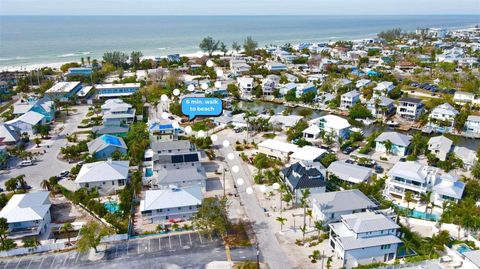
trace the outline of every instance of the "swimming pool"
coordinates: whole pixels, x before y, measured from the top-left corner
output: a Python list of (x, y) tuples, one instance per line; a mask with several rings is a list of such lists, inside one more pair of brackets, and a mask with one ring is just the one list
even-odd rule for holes
[(145, 175), (146, 177), (150, 177), (153, 176), (153, 169), (151, 168), (146, 168), (145, 171)]
[[(425, 212), (423, 212), (415, 210), (410, 209), (409, 212), (408, 216), (410, 217), (427, 220), (434, 221), (438, 221), (440, 218), (440, 216), (436, 214), (427, 213), (425, 216)], [(405, 207), (399, 206), (397, 207), (403, 210), (407, 210), (407, 208)]]
[(106, 210), (110, 213), (114, 213), (120, 210), (119, 205), (117, 202), (109, 201), (108, 201), (104, 203), (104, 206)]
[(471, 249), (468, 245), (464, 244), (460, 244), (458, 245), (454, 245), (453, 248), (455, 250), (461, 254), (463, 254), (467, 252), (472, 251), (472, 247)]

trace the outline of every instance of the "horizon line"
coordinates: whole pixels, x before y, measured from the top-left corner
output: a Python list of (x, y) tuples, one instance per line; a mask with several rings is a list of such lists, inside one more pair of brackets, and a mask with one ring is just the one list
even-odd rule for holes
[(66, 16), (163, 16), (167, 17), (180, 16), (196, 16), (200, 17), (225, 16), (273, 16), (271, 17), (280, 16), (479, 16), (480, 19), (480, 13), (476, 14), (461, 13), (441, 14), (428, 14), (423, 13), (413, 14), (305, 14), (299, 13), (301, 14), (0, 14), (0, 16), (59, 16), (57, 17)]

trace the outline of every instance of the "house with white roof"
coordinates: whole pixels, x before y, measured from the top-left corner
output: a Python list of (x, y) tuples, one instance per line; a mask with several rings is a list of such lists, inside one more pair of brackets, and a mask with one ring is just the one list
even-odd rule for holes
[(29, 98), (27, 101), (22, 99), (17, 102), (13, 105), (13, 114), (18, 117), (30, 111), (33, 111), (41, 114), (45, 116), (46, 122), (50, 122), (55, 119), (55, 114), (56, 110), (55, 105), (53, 100), (47, 96), (40, 99), (33, 98)]
[(371, 212), (363, 212), (361, 213), (343, 215), (340, 222), (329, 224), (330, 229), (329, 244), (333, 247), (336, 258), (340, 259), (344, 267), (351, 268), (367, 264), (378, 262), (387, 262), (395, 259), (397, 254), (397, 248), (402, 242), (398, 236), (400, 227), (391, 219), (382, 214)]
[(385, 81), (378, 83), (373, 89), (373, 94), (376, 96), (387, 96), (395, 87), (396, 86), (392, 82), (386, 81)]
[(355, 86), (356, 86), (357, 89), (361, 89), (365, 87), (367, 87), (372, 84), (371, 80), (367, 79), (361, 79), (357, 81)]
[(276, 75), (269, 75), (264, 79), (262, 81), (262, 87), (263, 95), (272, 95), (275, 89), (279, 84), (280, 78), (280, 76)]
[(461, 268), (464, 269), (471, 269), (480, 268), (480, 250), (471, 250), (473, 251), (464, 252), (463, 255), (465, 258)]
[(288, 69), (286, 65), (278, 62), (267, 62), (265, 65), (266, 69), (270, 71), (283, 71)]
[(318, 147), (306, 145), (307, 146), (301, 147), (300, 147), (294, 152), (290, 155), (290, 158), (292, 162), (296, 162), (300, 161), (304, 163), (309, 164), (319, 163), (319, 162), (322, 157), (327, 151)]
[(388, 178), (385, 189), (387, 194), (393, 197), (397, 197), (403, 200), (406, 192), (411, 192), (415, 200), (420, 200), (421, 195), (431, 190), (431, 186), (435, 183), (439, 170), (438, 168), (423, 165), (417, 162), (397, 162), (388, 173)]
[(70, 82), (58, 82), (45, 92), (45, 94), (51, 98), (51, 100), (55, 100), (56, 99), (60, 101), (66, 101), (76, 95), (78, 91), (82, 88), (82, 86), (81, 82), (77, 81), (74, 81)]
[(144, 183), (150, 185), (152, 189), (167, 189), (173, 186), (180, 188), (183, 188), (193, 186), (197, 186), (204, 190), (205, 190), (207, 177), (204, 170), (202, 166), (185, 166), (181, 167), (171, 167), (161, 168), (157, 170), (152, 177), (146, 178), (147, 182)]
[(257, 152), (262, 153), (270, 157), (276, 158), (283, 161), (288, 161), (290, 155), (298, 150), (298, 146), (293, 144), (277, 140), (271, 139), (267, 139), (258, 144), (258, 148)]
[(319, 193), (312, 194), (307, 198), (309, 206), (312, 210), (313, 216), (314, 219), (323, 221), (325, 223), (335, 222), (340, 221), (342, 215), (357, 213), (378, 208), (378, 205), (372, 201), (358, 189), (351, 189), (342, 191)]
[(410, 136), (395, 132), (384, 132), (375, 139), (376, 145), (375, 151), (379, 152), (386, 153), (387, 149), (385, 145), (387, 140), (391, 142), (391, 147), (388, 153), (391, 154), (401, 156), (405, 156), (408, 154), (408, 150), (411, 143), (411, 138)]
[(24, 114), (19, 117), (12, 120), (6, 122), (6, 124), (10, 125), (20, 130), (22, 134), (23, 133), (26, 133), (31, 136), (36, 133), (35, 126), (39, 125), (43, 125), (46, 124), (45, 116), (39, 113), (32, 111), (28, 111), (28, 112)]
[(355, 104), (360, 101), (360, 94), (357, 90), (353, 90), (341, 95), (341, 99), (340, 106), (341, 109), (349, 109)]
[(329, 114), (309, 121), (309, 125), (317, 125), (320, 130), (320, 134), (323, 130), (326, 134), (332, 135), (336, 138), (340, 137), (344, 138), (348, 137), (350, 130), (351, 125), (349, 124), (348, 120), (338, 116)]
[(269, 116), (269, 123), (270, 123), (275, 126), (290, 127), (295, 126), (298, 122), (304, 118), (304, 117), (297, 115), (285, 115), (287, 116), (281, 115), (271, 115), (273, 116)]
[(466, 170), (470, 170), (478, 160), (477, 157), (476, 151), (472, 150), (468, 148), (459, 146), (455, 146), (453, 151), (456, 157), (462, 160), (463, 162), (464, 167)]
[(356, 184), (369, 181), (372, 175), (372, 169), (354, 164), (348, 163), (344, 161), (333, 161), (327, 169), (327, 177), (329, 181), (335, 179), (343, 181), (349, 184)]
[(198, 210), (202, 202), (203, 197), (201, 188), (198, 186), (192, 186), (190, 187), (181, 188), (173, 187), (168, 189), (148, 190), (145, 193), (145, 198), (140, 201), (140, 207), (143, 223), (154, 223), (165, 224), (174, 221), (176, 222), (190, 219)]
[(51, 215), (50, 214), (51, 203), (49, 199), (49, 192), (42, 191), (40, 192), (34, 192), (22, 194), (17, 194), (13, 195), (6, 205), (0, 212), (0, 218), (4, 218), (7, 220), (8, 228), (8, 237), (14, 239), (33, 236), (39, 236), (50, 232)]
[(100, 194), (104, 195), (113, 193), (118, 190), (124, 187), (128, 179), (129, 165), (129, 161), (114, 161), (110, 159), (109, 160), (83, 164), (75, 180), (75, 181), (79, 186), (91, 189), (93, 188), (97, 188)]
[(249, 71), (251, 68), (252, 67), (248, 64), (247, 63), (245, 59), (241, 59), (235, 58), (230, 60), (230, 69), (235, 76), (240, 75), (244, 73)]
[(96, 97), (100, 99), (118, 98), (125, 97), (129, 96), (136, 92), (140, 89), (140, 83), (127, 83), (123, 84), (97, 84), (95, 85), (96, 93)]
[(459, 202), (462, 198), (465, 187), (465, 183), (459, 180), (455, 177), (449, 174), (443, 174), (438, 177), (432, 188), (433, 198), (434, 204), (441, 207), (445, 201), (452, 202)]
[(463, 105), (464, 104), (473, 102), (475, 98), (475, 94), (473, 93), (460, 91), (456, 91), (454, 94), (453, 101), (457, 104)]
[(453, 141), (449, 139), (444, 136), (436, 136), (431, 138), (430, 138), (428, 142), (428, 149), (430, 153), (435, 155), (439, 160), (444, 161), (445, 161), (449, 153), (452, 152), (453, 142)]
[(320, 135), (321, 131), (319, 126), (315, 124), (313, 124), (309, 126), (309, 127), (302, 131), (302, 138), (310, 142), (312, 142), (320, 138)]
[(237, 79), (237, 83), (239, 87), (243, 94), (250, 94), (254, 86), (254, 79), (251, 77), (238, 77)]
[(452, 131), (455, 121), (456, 115), (460, 113), (451, 105), (447, 103), (438, 106), (433, 109), (428, 118), (429, 120), (428, 126), (429, 126), (438, 130), (440, 129), (444, 131)]
[(103, 135), (87, 143), (88, 150), (90, 154), (96, 158), (96, 159), (101, 160), (107, 159), (111, 157), (113, 153), (118, 152), (124, 155), (127, 153), (127, 146), (125, 142), (124, 142), (122, 138), (110, 135)]
[(101, 106), (103, 122), (104, 126), (121, 126), (128, 125), (134, 122), (135, 118), (135, 114), (136, 110), (129, 104), (120, 99), (109, 99)]
[(472, 135), (476, 136), (480, 135), (480, 116), (473, 115), (469, 115), (464, 125), (465, 133), (468, 135)]

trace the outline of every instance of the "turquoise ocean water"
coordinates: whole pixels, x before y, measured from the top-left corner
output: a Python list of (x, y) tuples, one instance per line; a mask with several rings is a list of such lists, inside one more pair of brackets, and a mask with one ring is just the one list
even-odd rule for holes
[(356, 39), (373, 37), (380, 31), (396, 27), (411, 31), (419, 27), (435, 27), (460, 28), (480, 24), (480, 15), (446, 16), (418, 16), (413, 16), (0, 16), (0, 67), (14, 66), (25, 66), (34, 64), (62, 62), (78, 60), (82, 57), (100, 58), (105, 51), (118, 50), (128, 52), (139, 49), (146, 56), (162, 56), (172, 53), (184, 54), (198, 52), (198, 42), (205, 36), (210, 36), (223, 41), (230, 46), (233, 41), (241, 42), (246, 36), (252, 36), (260, 45), (323, 41), (343, 39)]

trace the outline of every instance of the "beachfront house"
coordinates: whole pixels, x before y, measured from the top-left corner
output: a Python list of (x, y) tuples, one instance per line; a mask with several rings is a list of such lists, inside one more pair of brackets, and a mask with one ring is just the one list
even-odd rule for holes
[(417, 120), (419, 117), (424, 111), (424, 105), (421, 99), (408, 97), (404, 97), (399, 100), (399, 103), (397, 107), (397, 115), (405, 119), (410, 120)]
[(459, 112), (451, 105), (447, 103), (438, 106), (433, 109), (428, 118), (429, 120), (428, 126), (435, 129), (436, 131), (447, 132), (453, 131), (453, 127), (455, 122), (455, 117)]
[(140, 201), (140, 209), (143, 222), (147, 224), (148, 223), (163, 224), (182, 221), (190, 219), (198, 210), (201, 205), (203, 197), (201, 187), (194, 186), (183, 188), (173, 187), (168, 189), (150, 190), (145, 191), (145, 198)]
[(286, 162), (289, 160), (291, 154), (298, 150), (298, 146), (297, 146), (293, 144), (277, 140), (271, 139), (267, 139), (258, 144), (258, 148), (257, 152), (262, 153), (270, 157), (272, 157), (280, 160)]
[(16, 239), (24, 237), (39, 236), (45, 235), (50, 233), (51, 213), (50, 215), (51, 204), (49, 197), (50, 192), (44, 191), (39, 192), (34, 192), (22, 194), (14, 194), (0, 212), (0, 218), (5, 218), (8, 225), (7, 235), (9, 238)]
[(341, 97), (340, 108), (343, 109), (347, 110), (351, 108), (352, 106), (358, 102), (360, 102), (360, 94), (357, 90), (353, 90), (341, 95)]
[(396, 86), (392, 82), (386, 81), (385, 81), (378, 83), (373, 89), (373, 95), (376, 96), (387, 96), (395, 87)]
[(384, 96), (380, 96), (378, 97), (372, 97), (366, 104), (367, 109), (368, 109), (375, 118), (380, 119), (385, 119), (390, 116), (394, 114), (395, 112), (394, 100)]
[(319, 128), (319, 133), (314, 135), (315, 136), (319, 137), (322, 132), (327, 135), (332, 135), (336, 140), (338, 137), (347, 138), (350, 132), (350, 126), (351, 126), (347, 120), (341, 117), (334, 115), (326, 115), (309, 121), (309, 125), (317, 125)]
[(96, 93), (96, 97), (100, 99), (120, 98), (129, 96), (136, 92), (140, 89), (140, 83), (126, 83), (124, 84), (97, 84), (95, 85)]
[(377, 262), (387, 262), (395, 259), (397, 254), (397, 248), (402, 241), (398, 238), (400, 226), (391, 219), (380, 213), (367, 212), (343, 215), (340, 222), (329, 224), (330, 231), (329, 242), (330, 246), (334, 249), (335, 257), (341, 260), (344, 267), (351, 268)]
[(302, 197), (302, 190), (308, 189), (311, 194), (320, 193), (324, 193), (326, 190), (326, 185), (324, 175), (319, 168), (313, 167), (306, 165), (302, 162), (297, 162), (282, 169), (280, 174), (284, 182), (288, 187), (291, 193), (293, 194), (295, 203), (299, 203)]
[[(411, 143), (411, 138), (410, 136), (395, 132), (384, 132), (378, 136), (375, 140), (376, 144), (375, 150), (378, 152), (391, 154), (399, 156), (405, 156), (408, 154), (408, 150)], [(390, 141), (390, 145), (388, 142), (386, 141)], [(388, 145), (391, 148), (387, 148)]]
[(443, 136), (439, 136), (431, 137), (428, 142), (428, 150), (429, 150), (431, 154), (435, 155), (440, 161), (444, 161), (446, 160), (449, 153), (452, 152), (453, 142), (453, 141), (449, 139), (442, 135)]
[(372, 169), (354, 164), (348, 163), (344, 161), (334, 161), (328, 166), (327, 171), (327, 180), (335, 180), (342, 181), (346, 183), (351, 185), (369, 181), (372, 175)]
[(92, 75), (93, 71), (94, 70), (90, 67), (72, 67), (71, 69), (70, 67), (65, 75), (68, 79), (68, 77), (77, 76), (84, 76), (89, 77)]
[(123, 189), (128, 179), (129, 165), (129, 161), (114, 161), (109, 159), (106, 161), (100, 161), (92, 163), (87, 163), (83, 164), (75, 180), (78, 185), (83, 188), (84, 187), (90, 189), (96, 188), (102, 196), (114, 193), (118, 190)]
[(81, 90), (82, 86), (82, 83), (78, 81), (73, 81), (71, 82), (59, 82), (57, 83), (46, 91), (45, 94), (52, 100), (67, 101), (77, 94), (77, 92)]
[(46, 124), (45, 116), (39, 113), (32, 111), (28, 111), (28, 112), (15, 119), (8, 121), (5, 123), (16, 128), (22, 133), (26, 133), (30, 136), (32, 136), (37, 133), (36, 128), (36, 126)]
[(349, 190), (345, 190), (333, 192), (318, 193), (312, 194), (308, 197), (308, 205), (312, 208), (313, 218), (325, 222), (323, 223), (328, 223), (340, 221), (342, 215), (364, 212), (370, 210), (376, 209), (379, 206), (372, 201), (358, 189), (353, 189)]
[(116, 151), (123, 155), (126, 155), (127, 151), (127, 146), (125, 142), (124, 142), (122, 138), (110, 135), (103, 135), (87, 143), (88, 150), (90, 154), (94, 157), (99, 160), (104, 160), (112, 157), (112, 156)]

